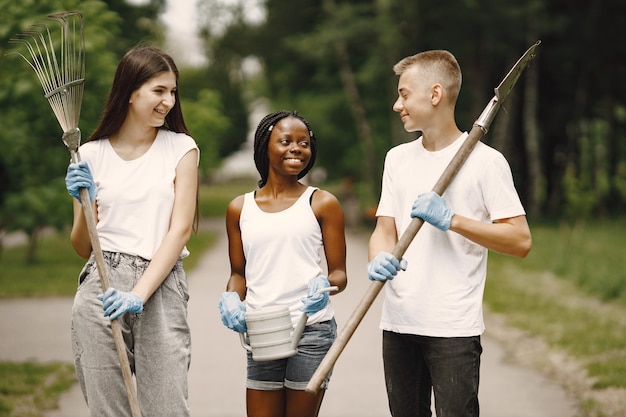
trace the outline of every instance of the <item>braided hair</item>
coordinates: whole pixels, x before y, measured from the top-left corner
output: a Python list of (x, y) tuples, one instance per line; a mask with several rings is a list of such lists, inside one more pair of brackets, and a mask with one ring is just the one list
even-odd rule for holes
[(288, 117), (293, 117), (303, 122), (309, 132), (310, 140), (311, 157), (308, 164), (298, 175), (298, 180), (306, 175), (314, 165), (317, 152), (317, 145), (315, 136), (308, 122), (295, 111), (289, 111), (283, 110), (266, 115), (259, 123), (256, 130), (254, 138), (254, 159), (257, 170), (262, 178), (258, 182), (258, 187), (263, 187), (267, 182), (269, 171), (269, 161), (267, 153), (269, 139), (274, 126), (281, 120)]

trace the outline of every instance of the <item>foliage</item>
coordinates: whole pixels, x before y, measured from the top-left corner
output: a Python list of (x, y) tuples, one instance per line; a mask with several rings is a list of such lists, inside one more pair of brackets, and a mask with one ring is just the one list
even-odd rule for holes
[(205, 178), (209, 176), (212, 170), (215, 170), (219, 165), (218, 151), (219, 139), (223, 137), (230, 126), (230, 121), (222, 112), (222, 107), (218, 94), (214, 91), (206, 89), (202, 89), (197, 94), (197, 98), (194, 100), (181, 99), (181, 105), (184, 110), (185, 118), (187, 122), (187, 126), (200, 149), (200, 175)]
[(34, 73), (20, 57), (8, 52), (19, 52), (26, 55), (26, 50), (8, 44), (8, 40), (29, 28), (31, 24), (45, 22), (50, 28), (53, 39), (58, 39), (58, 24), (44, 19), (48, 14), (65, 10), (82, 10), (85, 23), (86, 54), (88, 58), (86, 63), (87, 81), (80, 127), (84, 132), (95, 126), (100, 108), (98, 96), (104, 96), (107, 87), (99, 74), (112, 73), (115, 65), (115, 56), (104, 47), (115, 39), (118, 17), (106, 9), (105, 3), (96, 0), (79, 2), (70, 0), (58, 1), (49, 0), (45, 1), (15, 3), (2, 0), (3, 6), (0, 23), (0, 108), (5, 116), (0, 134), (0, 166), (7, 179), (0, 188), (0, 228), (11, 230), (22, 228), (32, 237), (30, 258), (34, 260), (37, 231), (48, 225), (60, 227), (71, 222), (71, 199), (62, 197), (64, 186), (60, 180), (65, 173), (70, 156), (61, 140), (62, 131), (47, 101), (43, 96), (42, 88)]
[[(457, 107), (458, 125), (463, 130), (469, 130), (493, 93), (493, 89), (527, 48), (538, 40), (542, 40), (535, 59), (524, 74), (484, 140), (504, 153), (510, 163), (523, 200), (538, 215), (554, 217), (565, 214), (573, 220), (623, 213), (626, 206), (626, 151), (625, 86), (619, 82), (626, 74), (626, 44), (606, 41), (619, 38), (622, 18), (626, 12), (626, 3), (606, 0), (590, 3), (531, 0), (438, 1), (435, 5), (424, 1), (396, 2), (385, 0), (265, 0), (262, 20), (246, 21), (242, 1), (230, 2), (232, 19), (224, 19), (226, 5), (215, 0), (202, 0), (198, 5), (204, 13), (207, 54), (210, 62), (234, 79), (241, 79), (242, 63), (252, 56), (261, 63), (263, 82), (254, 85), (256, 94), (266, 96), (272, 103), (272, 109), (297, 109), (311, 122), (320, 139), (319, 164), (327, 169), (330, 178), (350, 177), (359, 182), (367, 181), (372, 172), (380, 176), (384, 154), (389, 147), (414, 138), (416, 134), (406, 134), (391, 108), (396, 96), (396, 78), (390, 68), (400, 59), (426, 49), (446, 49), (455, 54), (463, 70), (464, 83)], [(372, 136), (370, 145), (364, 144), (363, 122), (354, 115), (357, 107), (362, 111)], [(350, 91), (343, 77), (346, 73), (352, 75), (356, 83), (356, 91)], [(218, 18), (211, 20), (216, 3), (223, 4)], [(371, 185), (369, 194), (378, 195)], [(240, 91), (229, 90), (233, 94), (244, 94)]]
[(116, 13), (120, 17), (119, 31), (122, 36), (118, 37), (115, 42), (108, 44), (107, 48), (115, 52), (115, 55), (120, 57), (130, 48), (140, 43), (147, 43), (159, 45), (164, 43), (165, 37), (165, 27), (158, 19), (159, 15), (165, 11), (166, 7), (166, 0), (149, 0), (141, 2), (141, 4), (135, 4), (125, 0), (105, 0), (108, 9)]
[[(219, 139), (217, 143), (218, 154), (221, 159), (240, 149), (241, 145), (245, 142), (249, 131), (248, 120), (249, 107), (246, 102), (247, 97), (245, 91), (246, 75), (243, 68), (245, 57), (249, 55), (249, 44), (255, 37), (255, 29), (246, 24), (243, 11), (245, 7), (244, 2), (234, 2), (231, 7), (217, 0), (198, 1), (198, 8), (203, 24), (200, 30), (200, 36), (208, 47), (206, 51), (209, 65), (199, 73), (205, 82), (205, 87), (217, 91), (223, 104), (224, 114), (229, 121), (229, 127)], [(224, 19), (228, 20), (229, 30), (223, 33)]]
[[(98, 0), (48, 0), (16, 2), (0, 0), (0, 110), (3, 115), (3, 128), (0, 135), (0, 231), (22, 229), (31, 237), (29, 259), (34, 260), (36, 256), (37, 233), (46, 225), (59, 229), (71, 223), (71, 204), (61, 179), (65, 174), (70, 155), (61, 140), (62, 132), (47, 101), (43, 96), (42, 87), (26, 62), (12, 52), (29, 53), (9, 43), (9, 39), (26, 30), (33, 24), (42, 22), (49, 25), (55, 40), (60, 38), (55, 22), (45, 20), (48, 14), (65, 10), (80, 10), (84, 17), (86, 70), (86, 81), (79, 126), (85, 139), (98, 123), (103, 103), (107, 95), (118, 60), (127, 49), (139, 43), (159, 44), (164, 38), (164, 27), (157, 19), (165, 4), (165, 0), (152, 0), (142, 5), (132, 5), (123, 0), (110, 0), (106, 2)], [(184, 99), (187, 109), (186, 120), (192, 129), (198, 132), (198, 142), (202, 150), (201, 169), (207, 173), (217, 165), (217, 144), (228, 127), (219, 97), (205, 86), (193, 86), (196, 94), (190, 99)]]
[(0, 362), (0, 417), (42, 417), (42, 411), (54, 408), (57, 404), (59, 396), (75, 383), (74, 369), (72, 365), (59, 363), (49, 363), (43, 364), (31, 362), (18, 363), (6, 362)]
[(47, 227), (52, 227), (60, 231), (67, 223), (67, 219), (72, 217), (71, 200), (62, 181), (52, 181), (48, 184), (27, 188), (20, 192), (9, 194), (6, 199), (3, 210), (0, 214), (0, 222), (8, 232), (23, 230), (29, 237), (29, 245), (25, 260), (29, 263), (35, 262), (36, 247), (40, 233)]

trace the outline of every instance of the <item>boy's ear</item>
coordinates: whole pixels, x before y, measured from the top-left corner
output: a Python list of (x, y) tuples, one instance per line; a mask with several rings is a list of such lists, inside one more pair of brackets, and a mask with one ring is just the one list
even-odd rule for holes
[(444, 93), (442, 85), (438, 83), (435, 83), (431, 88), (431, 105), (436, 106), (442, 101), (443, 97), (443, 93)]

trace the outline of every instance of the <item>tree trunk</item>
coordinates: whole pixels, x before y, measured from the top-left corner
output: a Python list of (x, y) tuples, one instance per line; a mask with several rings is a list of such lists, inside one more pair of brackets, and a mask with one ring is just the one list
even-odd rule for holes
[(28, 233), (28, 244), (27, 249), (26, 260), (27, 264), (31, 264), (35, 262), (37, 252), (39, 233), (39, 228), (35, 227), (32, 232)]

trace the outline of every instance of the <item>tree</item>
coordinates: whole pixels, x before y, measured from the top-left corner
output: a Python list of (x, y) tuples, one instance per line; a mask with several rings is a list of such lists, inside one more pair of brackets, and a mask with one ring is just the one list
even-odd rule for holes
[(211, 174), (219, 165), (220, 160), (219, 155), (219, 138), (223, 137), (230, 127), (230, 121), (222, 111), (222, 107), (218, 93), (214, 91), (206, 89), (199, 89), (196, 100), (191, 100), (181, 99), (183, 109), (189, 130), (199, 147), (201, 153), (200, 164), (200, 174), (201, 178), (210, 178)]
[(61, 141), (62, 131), (47, 101), (43, 96), (43, 90), (31, 68), (17, 55), (8, 53), (16, 51), (28, 55), (26, 51), (9, 44), (9, 39), (26, 30), (33, 29), (29, 26), (36, 23), (45, 23), (53, 33), (53, 39), (59, 39), (55, 32), (58, 28), (55, 21), (45, 19), (49, 14), (67, 10), (80, 10), (84, 16), (86, 71), (86, 81), (79, 127), (84, 132), (90, 132), (95, 127), (119, 57), (107, 46), (119, 43), (123, 37), (119, 29), (122, 21), (116, 13), (108, 9), (106, 3), (96, 0), (80, 1), (68, 0), (42, 0), (33, 5), (5, 0), (0, 0), (0, 8), (4, 11), (0, 16), (0, 109), (3, 115), (3, 129), (0, 133), (0, 172), (5, 179), (0, 186), (0, 230), (11, 230), (22, 229), (29, 235), (30, 247), (29, 258), (34, 260), (38, 233), (46, 226), (62, 228), (71, 222), (71, 200), (60, 178), (64, 176), (70, 155)]
[(264, 89), (258, 90), (267, 97), (275, 108), (297, 109), (311, 121), (320, 141), (319, 164), (327, 168), (330, 180), (348, 176), (360, 182), (379, 176), (385, 151), (394, 145), (415, 138), (419, 133), (407, 135), (391, 107), (397, 96), (393, 64), (402, 58), (427, 49), (447, 49), (457, 57), (463, 71), (464, 82), (456, 109), (459, 128), (468, 131), (493, 94), (493, 89), (525, 50), (538, 40), (542, 41), (535, 59), (525, 71), (484, 141), (504, 153), (510, 163), (518, 189), (531, 217), (561, 216), (565, 211), (573, 218), (621, 215), (626, 207), (626, 85), (620, 82), (626, 75), (626, 44), (612, 41), (619, 39), (626, 3), (604, 0), (593, 2), (555, 0), (550, 2), (513, 0), (456, 1), (452, 0), (399, 2), (388, 0), (265, 0), (264, 20), (249, 25), (244, 19), (234, 19), (236, 25), (221, 24), (220, 39), (230, 39), (228, 48), (212, 48), (211, 60), (227, 65), (224, 74), (237, 74), (244, 56), (255, 55), (263, 70)]
[[(218, 139), (217, 150), (220, 158), (226, 157), (239, 149), (246, 140), (249, 129), (248, 122), (248, 108), (245, 95), (246, 77), (243, 66), (243, 62), (250, 53), (250, 44), (254, 42), (255, 30), (245, 19), (245, 2), (238, 1), (227, 4), (214, 0), (207, 0), (199, 3), (198, 9), (201, 17), (200, 30), (200, 35), (204, 42), (209, 64), (203, 71), (202, 78), (205, 83), (206, 88), (217, 91), (223, 106), (223, 112), (228, 121), (228, 127)], [(229, 30), (223, 30), (226, 25)]]

